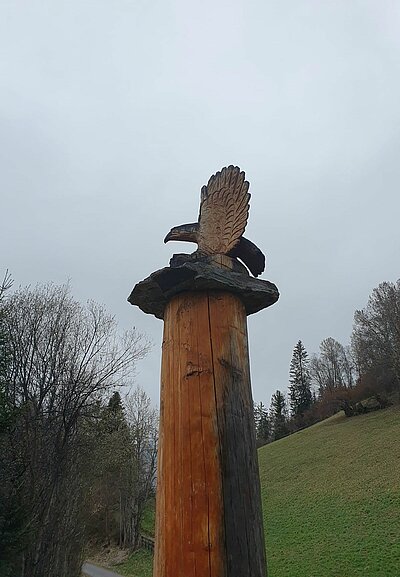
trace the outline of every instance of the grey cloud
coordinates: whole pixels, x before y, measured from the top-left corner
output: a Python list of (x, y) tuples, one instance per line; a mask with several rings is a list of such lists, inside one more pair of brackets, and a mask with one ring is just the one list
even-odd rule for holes
[(316, 351), (321, 338), (329, 336), (348, 342), (354, 309), (363, 307), (372, 288), (382, 281), (398, 278), (399, 233), (400, 63), (399, 10), (391, 1), (358, 3), (305, 1), (269, 2), (143, 2), (52, 2), (43, 0), (34, 4), (3, 2), (0, 11), (0, 173), (2, 193), (2, 266), (11, 270), (18, 285), (71, 278), (75, 294), (81, 299), (92, 298), (106, 304), (125, 328), (133, 324), (150, 335), (156, 344), (152, 353), (138, 368), (138, 380), (157, 401), (162, 323), (129, 306), (125, 299), (136, 282), (167, 264), (172, 252), (182, 252), (185, 246), (163, 245), (162, 239), (172, 225), (193, 220), (197, 214), (200, 188), (212, 173), (230, 163), (244, 168), (251, 184), (252, 200), (248, 236), (267, 252), (267, 269), (264, 276), (277, 284), (282, 294), (279, 304), (249, 319), (252, 376), (255, 399), (267, 402), (274, 389), (286, 387), (291, 350), (300, 337), (309, 352)]

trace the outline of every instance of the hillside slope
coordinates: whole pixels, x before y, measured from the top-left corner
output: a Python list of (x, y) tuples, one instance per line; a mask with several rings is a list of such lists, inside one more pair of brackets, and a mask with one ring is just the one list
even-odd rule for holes
[(261, 448), (259, 458), (269, 577), (400, 577), (400, 410), (398, 406), (386, 410), (348, 419), (340, 414), (305, 430)]
[[(400, 407), (393, 408), (348, 419), (341, 414), (259, 449), (259, 459), (269, 577), (400, 577)], [(118, 571), (130, 577), (140, 577), (151, 574), (151, 556), (144, 552), (134, 553), (129, 561), (119, 566)], [(147, 511), (145, 531), (150, 534), (154, 532), (154, 511)]]

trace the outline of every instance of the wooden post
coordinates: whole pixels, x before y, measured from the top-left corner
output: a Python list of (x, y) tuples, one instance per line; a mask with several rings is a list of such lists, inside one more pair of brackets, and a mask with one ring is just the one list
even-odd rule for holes
[(226, 292), (205, 290), (180, 293), (169, 300), (164, 311), (164, 330), (161, 377), (161, 402), (154, 577), (266, 577), (264, 538), (262, 522), (260, 490), (253, 418), (253, 406), (250, 382), (246, 311), (242, 302), (236, 295)]
[(246, 316), (257, 312), (275, 303), (279, 297), (278, 289), (273, 283), (249, 276), (248, 270), (256, 277), (265, 269), (265, 257), (258, 247), (243, 236), (249, 212), (249, 184), (238, 167), (229, 166), (214, 174), (202, 188), (199, 221), (172, 228), (163, 241), (181, 240), (198, 243), (198, 250), (191, 254), (174, 254), (170, 261), (170, 266), (156, 271), (135, 286), (127, 301), (165, 321), (162, 360), (160, 434), (159, 446), (154, 577), (266, 577), (266, 569), (260, 492), (250, 379)]

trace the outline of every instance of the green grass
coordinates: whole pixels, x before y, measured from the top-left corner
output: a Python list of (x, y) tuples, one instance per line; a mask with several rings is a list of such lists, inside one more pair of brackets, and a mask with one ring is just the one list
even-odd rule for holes
[(348, 419), (340, 414), (312, 427), (259, 449), (259, 458), (269, 577), (400, 577), (400, 409), (396, 407), (390, 409)]
[(128, 560), (120, 564), (114, 566), (112, 570), (124, 576), (129, 577), (152, 577), (152, 567), (153, 555), (148, 550), (141, 549), (130, 555)]
[[(400, 407), (393, 408), (349, 419), (339, 414), (323, 422), (260, 449), (259, 458), (269, 577), (400, 577)], [(151, 554), (143, 551), (132, 556), (128, 563), (116, 567), (117, 571), (129, 577), (151, 577)], [(143, 530), (150, 534), (154, 534), (154, 511), (147, 510)]]
[(141, 527), (143, 534), (147, 535), (154, 538), (155, 526), (155, 501), (152, 499), (147, 505), (144, 511)]
[[(153, 554), (144, 549), (140, 549), (129, 556), (128, 560), (113, 567), (114, 570), (124, 576), (129, 577), (152, 577), (152, 572)], [(154, 538), (155, 520), (155, 502), (153, 498), (147, 505), (145, 509), (141, 525), (142, 533)]]

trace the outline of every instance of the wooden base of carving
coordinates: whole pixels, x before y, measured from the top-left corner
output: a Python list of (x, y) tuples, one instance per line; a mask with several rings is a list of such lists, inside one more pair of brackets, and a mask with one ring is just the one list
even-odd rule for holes
[(164, 333), (161, 378), (161, 415), (159, 449), (154, 577), (266, 577), (266, 569), (259, 480), (253, 421), (253, 405), (250, 384), (246, 312), (240, 299), (228, 292), (185, 292), (176, 296), (167, 304), (164, 317)]

